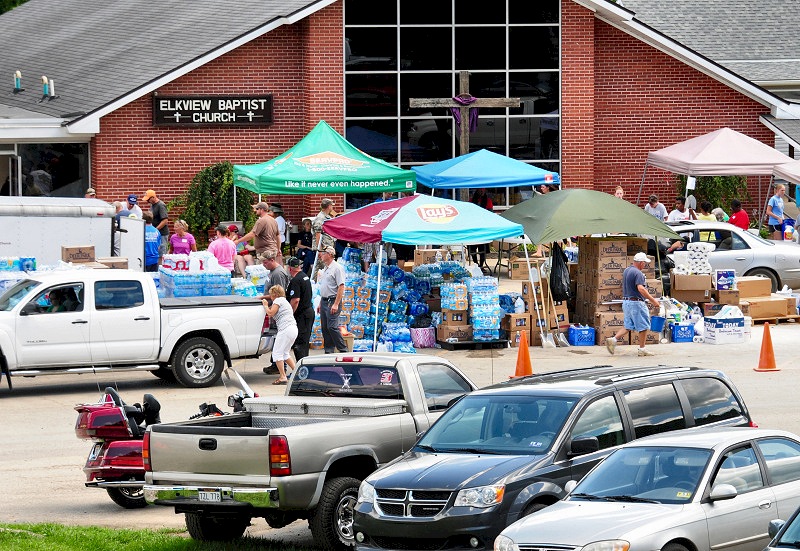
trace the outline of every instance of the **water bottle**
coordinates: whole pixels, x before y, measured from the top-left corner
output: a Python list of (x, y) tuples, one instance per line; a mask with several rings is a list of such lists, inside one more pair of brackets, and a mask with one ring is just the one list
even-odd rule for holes
[(793, 226), (789, 225), (785, 225), (787, 226), (784, 229), (784, 237), (783, 235), (784, 240), (792, 240), (794, 230)]
[(437, 250), (437, 251), (435, 254), (435, 261), (438, 263), (442, 261), (442, 257), (441, 250)]
[(516, 301), (514, 303), (514, 309), (515, 313), (519, 314), (525, 312), (525, 304), (524, 300), (520, 297), (517, 297)]

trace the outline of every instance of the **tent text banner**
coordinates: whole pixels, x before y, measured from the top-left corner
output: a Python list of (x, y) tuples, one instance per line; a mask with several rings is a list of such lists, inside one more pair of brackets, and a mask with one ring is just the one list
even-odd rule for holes
[(253, 96), (165, 96), (153, 95), (153, 125), (160, 126), (258, 125), (273, 124), (273, 95)]

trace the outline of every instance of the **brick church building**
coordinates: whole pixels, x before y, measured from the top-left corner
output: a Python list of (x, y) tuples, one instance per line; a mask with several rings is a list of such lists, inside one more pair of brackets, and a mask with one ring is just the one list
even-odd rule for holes
[[(796, 10), (781, 11), (782, 0), (751, 6), (743, 1), (657, 2), (650, 0), (506, 0), (476, 9), (455, 0), (329, 0), (150, 2), (142, 0), (109, 3), (98, 0), (33, 0), (0, 16), (2, 26), (0, 72), (8, 78), (6, 92), (0, 92), (0, 193), (13, 196), (43, 192), (28, 186), (30, 173), (40, 168), (51, 172), (51, 195), (81, 197), (89, 186), (110, 202), (153, 187), (166, 202), (180, 194), (200, 169), (224, 160), (237, 164), (262, 163), (291, 147), (322, 119), (366, 152), (406, 168), (459, 155), (458, 133), (446, 109), (409, 108), (410, 97), (443, 98), (458, 94), (458, 71), (470, 71), (470, 93), (476, 97), (520, 97), (519, 108), (485, 109), (470, 139), (470, 150), (486, 148), (560, 173), (564, 187), (584, 187), (612, 193), (618, 184), (626, 189), (626, 199), (635, 200), (648, 152), (727, 126), (795, 156), (800, 107), (794, 103), (800, 71), (760, 29), (764, 10), (774, 9), (788, 28)], [(318, 212), (320, 196), (266, 197), (282, 204), (290, 221)], [(675, 174), (649, 169), (644, 192), (673, 196)], [(501, 209), (529, 197), (531, 189), (513, 188), (495, 192), (494, 204)], [(368, 196), (337, 196), (337, 208), (358, 206), (373, 199)], [(789, 53), (799, 39), (787, 35), (784, 47)]]

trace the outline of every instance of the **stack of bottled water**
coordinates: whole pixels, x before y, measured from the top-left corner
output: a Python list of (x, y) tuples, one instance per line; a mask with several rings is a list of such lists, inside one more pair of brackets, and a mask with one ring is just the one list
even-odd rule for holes
[(499, 340), (500, 323), (506, 312), (500, 307), (497, 278), (484, 276), (470, 278), (466, 280), (469, 291), (470, 317), (473, 328), (473, 339), (477, 341)]
[(261, 264), (257, 265), (246, 266), (245, 271), (247, 278), (257, 289), (259, 294), (264, 294), (264, 288), (269, 276), (269, 271)]
[(459, 310), (467, 310), (469, 305), (468, 292), (467, 286), (462, 283), (443, 283), (440, 288), (441, 296), (441, 306), (444, 309)]
[(235, 278), (231, 280), (232, 290), (232, 294), (248, 297), (256, 297), (260, 295), (256, 287), (251, 281), (241, 278)]
[(401, 322), (394, 323), (392, 322), (384, 322), (382, 328), (380, 341), (385, 344), (387, 351), (411, 353), (416, 353), (412, 343), (410, 331), (407, 323)]
[(13, 257), (0, 257), (0, 271), (21, 271), (21, 263), (19, 257), (11, 256)]

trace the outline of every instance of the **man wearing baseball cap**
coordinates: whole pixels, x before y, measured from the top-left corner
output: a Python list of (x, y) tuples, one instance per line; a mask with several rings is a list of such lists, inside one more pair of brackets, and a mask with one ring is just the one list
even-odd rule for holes
[(320, 258), (325, 267), (319, 279), (319, 287), (321, 299), (318, 309), (323, 337), (325, 353), (342, 352), (347, 352), (346, 344), (339, 328), (339, 319), (340, 307), (343, 296), (345, 276), (343, 267), (335, 261), (335, 248), (329, 245), (319, 251)]
[(137, 195), (133, 194), (129, 194), (127, 198), (127, 209), (130, 213), (135, 214), (138, 219), (142, 219), (142, 209), (138, 205), (138, 199)]
[(277, 256), (280, 250), (280, 240), (277, 222), (269, 214), (269, 205), (265, 202), (260, 202), (253, 206), (258, 218), (250, 232), (234, 240), (235, 244), (245, 243), (254, 238), (254, 244), (257, 254), (261, 254), (266, 252), (270, 252)]
[(147, 189), (142, 199), (150, 205), (150, 211), (153, 216), (153, 226), (160, 232), (161, 238), (161, 243), (159, 247), (160, 260), (167, 251), (169, 238), (168, 215), (168, 210), (165, 203), (159, 199), (153, 189)]
[(652, 260), (643, 252), (639, 252), (634, 256), (632, 264), (623, 272), (623, 301), (624, 327), (619, 330), (615, 336), (606, 338), (606, 345), (609, 353), (614, 354), (617, 340), (631, 331), (637, 331), (639, 345), (638, 356), (653, 356), (652, 352), (645, 348), (647, 334), (650, 328), (650, 316), (647, 303), (658, 309), (659, 305), (657, 300), (649, 294), (645, 284), (645, 277), (641, 269)]

